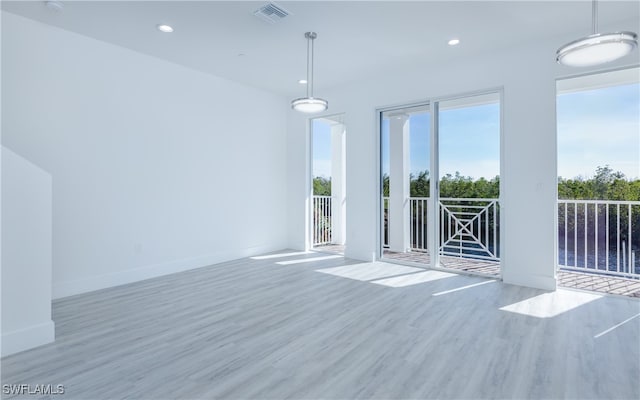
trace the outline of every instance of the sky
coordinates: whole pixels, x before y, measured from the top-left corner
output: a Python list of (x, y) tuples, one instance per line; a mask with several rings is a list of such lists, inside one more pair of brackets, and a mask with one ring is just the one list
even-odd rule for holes
[(327, 178), (331, 177), (331, 141), (330, 128), (329, 124), (318, 119), (314, 119), (312, 122), (312, 130), (313, 168), (313, 176), (317, 177), (321, 176)]
[(628, 179), (640, 179), (640, 84), (630, 84), (559, 95), (557, 99), (558, 151), (558, 175), (564, 178), (573, 178), (579, 176), (590, 178), (598, 166), (608, 165), (615, 171), (622, 171)]
[[(615, 171), (622, 171), (628, 179), (640, 179), (640, 84), (630, 84), (564, 94), (557, 96), (558, 176), (565, 178), (583, 177), (590, 178), (598, 166), (608, 165)], [(477, 179), (481, 177), (490, 179), (499, 174), (499, 104), (488, 104), (442, 111), (440, 117), (440, 176), (458, 173)], [(415, 176), (421, 171), (429, 169), (430, 157), (430, 114), (426, 112), (410, 116), (410, 170)], [(328, 124), (313, 120), (313, 153), (314, 157), (313, 176), (330, 176), (331, 157), (330, 130)], [(389, 119), (382, 119), (382, 163), (383, 173), (389, 173)]]
[[(483, 177), (489, 180), (499, 175), (499, 164), (500, 134), (499, 126), (500, 112), (498, 103), (479, 106), (445, 110), (440, 113), (440, 136), (439, 140), (440, 166), (440, 177), (448, 174), (455, 175), (456, 172), (476, 179)], [(414, 176), (423, 171), (430, 169), (430, 113), (425, 112), (420, 114), (413, 114), (409, 119), (410, 133), (410, 171)], [(383, 173), (389, 173), (389, 127), (388, 120), (384, 119), (382, 129), (382, 163)]]

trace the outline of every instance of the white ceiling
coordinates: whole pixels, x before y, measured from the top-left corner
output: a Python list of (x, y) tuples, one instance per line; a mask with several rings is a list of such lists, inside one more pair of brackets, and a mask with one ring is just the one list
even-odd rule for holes
[[(53, 13), (40, 1), (2, 1), (2, 9), (20, 15), (216, 75), (288, 96), (303, 95), (304, 87), (296, 82), (306, 74), (306, 43), (304, 31), (317, 31), (315, 73), (316, 95), (322, 96), (322, 89), (367, 76), (391, 70), (396, 64), (439, 62), (495, 50), (548, 37), (567, 35), (567, 40), (575, 39), (574, 33), (589, 34), (591, 27), (591, 1), (466, 1), (416, 1), (410, 2), (390, 1), (364, 2), (280, 1), (276, 2), (293, 14), (276, 24), (269, 24), (251, 14), (267, 1), (65, 1), (63, 12)], [(640, 23), (640, 1), (601, 1), (599, 7), (600, 26), (616, 25), (616, 30), (637, 30)], [(155, 27), (159, 22), (174, 26), (175, 32), (171, 34), (160, 33)], [(462, 44), (452, 47), (447, 45), (447, 40), (458, 37)]]

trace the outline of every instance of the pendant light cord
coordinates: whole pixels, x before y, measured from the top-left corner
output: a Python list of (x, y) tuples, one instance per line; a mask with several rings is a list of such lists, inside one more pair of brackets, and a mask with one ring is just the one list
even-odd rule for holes
[(313, 60), (314, 56), (313, 47), (313, 38), (311, 35), (307, 35), (308, 44), (307, 47), (307, 97), (313, 97)]
[(598, 10), (597, 9), (597, 0), (592, 0), (592, 34), (596, 34), (597, 33), (598, 25), (598, 18), (597, 14)]

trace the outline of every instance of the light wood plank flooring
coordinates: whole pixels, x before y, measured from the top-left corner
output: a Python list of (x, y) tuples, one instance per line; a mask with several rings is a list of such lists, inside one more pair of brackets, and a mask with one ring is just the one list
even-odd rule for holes
[(2, 384), (64, 384), (66, 392), (51, 399), (276, 399), (427, 398), (442, 399), (523, 398), (550, 399), (640, 399), (640, 300), (561, 290), (552, 293), (504, 284), (500, 281), (385, 263), (363, 263), (334, 256), (311, 254), (240, 260), (59, 300), (52, 305), (57, 334), (56, 343), (2, 359)]

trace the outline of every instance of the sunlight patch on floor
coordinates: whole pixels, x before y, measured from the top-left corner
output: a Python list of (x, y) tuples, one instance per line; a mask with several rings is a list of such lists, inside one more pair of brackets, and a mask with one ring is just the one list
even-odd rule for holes
[(255, 260), (263, 260), (268, 259), (281, 258), (295, 256), (308, 254), (312, 254), (314, 252), (308, 252), (302, 251), (304, 252), (297, 252), (281, 253), (266, 255), (250, 257), (250, 259)]
[(343, 256), (341, 255), (328, 255), (330, 256), (325, 256), (306, 258), (287, 261), (284, 261), (276, 262), (276, 264), (281, 265), (288, 265), (313, 262), (332, 259), (343, 258)]
[(545, 293), (499, 308), (501, 310), (539, 318), (552, 318), (603, 297), (602, 295), (574, 291), (556, 290), (558, 291)]
[(640, 316), (640, 313), (637, 314), (623, 321), (604, 331), (594, 336), (595, 340), (596, 339), (614, 330)]
[(496, 280), (487, 280), (473, 284), (467, 285), (460, 287), (440, 292), (434, 293), (433, 296), (438, 296), (456, 292), (464, 290), (483, 285), (491, 283), (496, 282)]
[(392, 287), (405, 287), (451, 277), (456, 277), (460, 275), (439, 271), (430, 270), (398, 276), (377, 280), (372, 281), (372, 283)]
[(362, 281), (373, 281), (388, 277), (415, 273), (424, 271), (424, 269), (404, 266), (379, 262), (375, 262), (371, 263), (364, 263), (331, 268), (320, 269), (315, 271), (336, 276)]

